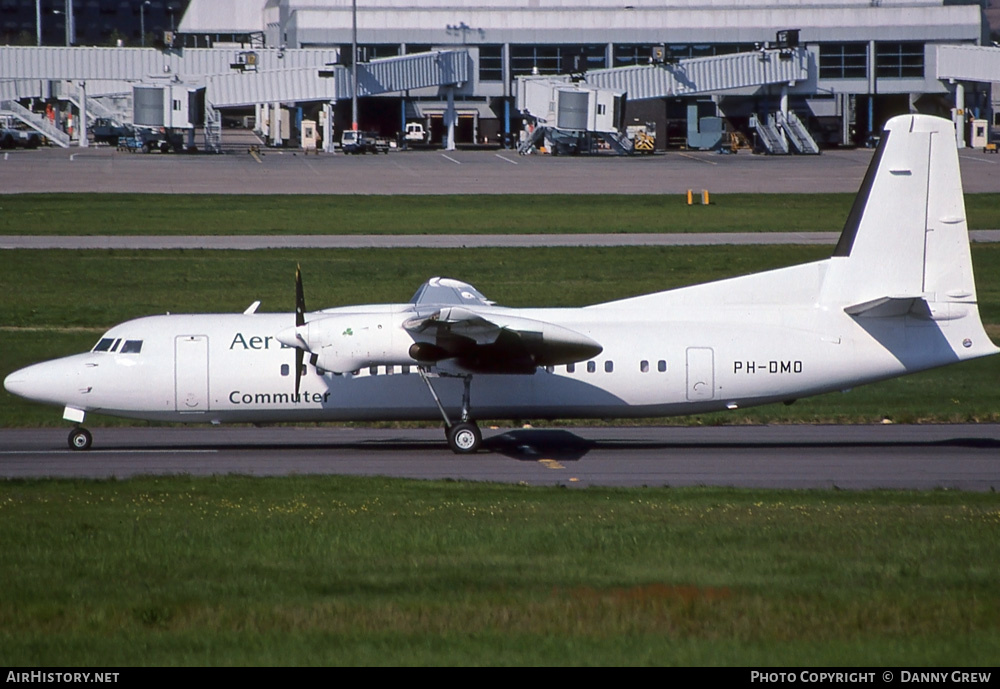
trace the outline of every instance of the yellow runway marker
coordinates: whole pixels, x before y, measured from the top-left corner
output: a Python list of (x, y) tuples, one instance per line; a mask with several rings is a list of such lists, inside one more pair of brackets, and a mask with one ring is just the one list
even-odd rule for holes
[(566, 469), (563, 465), (557, 461), (552, 459), (540, 459), (539, 462), (545, 466), (550, 469)]

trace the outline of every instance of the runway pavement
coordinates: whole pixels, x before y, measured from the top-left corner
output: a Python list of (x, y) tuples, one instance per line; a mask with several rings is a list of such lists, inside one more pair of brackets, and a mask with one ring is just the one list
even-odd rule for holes
[(0, 477), (83, 477), (98, 478), (177, 474), (206, 475), (239, 474), (261, 476), (303, 474), (379, 475), (420, 479), (452, 479), (569, 486), (731, 486), (753, 488), (956, 490), (985, 491), (1000, 489), (1000, 425), (844, 426), (799, 425), (739, 427), (654, 427), (526, 429), (484, 429), (484, 450), (475, 456), (456, 456), (447, 449), (441, 429), (285, 428), (124, 428), (94, 429), (94, 448), (88, 452), (72, 452), (66, 445), (67, 429), (0, 429)]
[[(592, 193), (641, 194), (683, 193), (688, 189), (718, 193), (783, 193), (856, 192), (872, 157), (872, 150), (829, 150), (818, 156), (721, 155), (713, 152), (671, 151), (651, 156), (620, 157), (603, 155), (590, 157), (519, 156), (514, 151), (408, 151), (379, 156), (308, 155), (288, 149), (269, 149), (256, 158), (243, 152), (223, 154), (129, 154), (106, 147), (0, 151), (0, 193), (81, 192), (307, 194), (488, 194), (511, 193), (571, 194)], [(966, 193), (1000, 193), (1000, 157), (965, 148), (960, 155)]]

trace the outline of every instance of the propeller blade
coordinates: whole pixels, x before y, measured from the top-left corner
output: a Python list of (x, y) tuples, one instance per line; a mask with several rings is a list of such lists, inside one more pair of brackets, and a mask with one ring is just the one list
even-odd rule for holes
[[(298, 327), (305, 324), (305, 314), (306, 310), (304, 296), (304, 292), (301, 274), (301, 267), (297, 263), (295, 278), (295, 326)], [(301, 346), (296, 346), (295, 367), (295, 395), (299, 396), (304, 358), (304, 352)]]
[(295, 394), (297, 398), (300, 391), (300, 385), (302, 374), (304, 351), (300, 348), (296, 348), (295, 363)]
[(305, 317), (306, 309), (304, 297), (304, 293), (300, 266), (297, 264), (295, 281), (296, 285), (295, 318), (295, 326), (301, 326), (305, 324)]

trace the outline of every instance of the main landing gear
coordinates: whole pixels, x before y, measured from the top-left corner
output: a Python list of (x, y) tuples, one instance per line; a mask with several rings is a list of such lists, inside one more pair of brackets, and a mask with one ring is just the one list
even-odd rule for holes
[(68, 439), (69, 446), (72, 450), (79, 451), (89, 450), (92, 444), (92, 435), (86, 428), (80, 427), (75, 427), (70, 433)]
[(450, 420), (424, 368), (418, 367), (418, 372), (425, 383), (444, 420), (446, 437), (450, 448), (457, 454), (473, 454), (480, 448), (482, 440), (482, 434), (476, 422), (469, 419), (471, 375), (462, 375), (464, 387), (460, 422), (454, 423)]

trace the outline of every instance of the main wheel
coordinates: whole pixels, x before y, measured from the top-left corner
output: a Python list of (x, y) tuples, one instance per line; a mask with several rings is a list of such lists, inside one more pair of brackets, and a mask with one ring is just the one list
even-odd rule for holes
[(471, 454), (477, 452), (481, 444), (482, 438), (480, 429), (474, 422), (464, 422), (453, 425), (448, 432), (448, 443), (453, 452), (457, 454)]
[(68, 441), (70, 448), (76, 451), (80, 451), (89, 450), (92, 444), (92, 435), (88, 430), (82, 427), (76, 427), (69, 433)]

